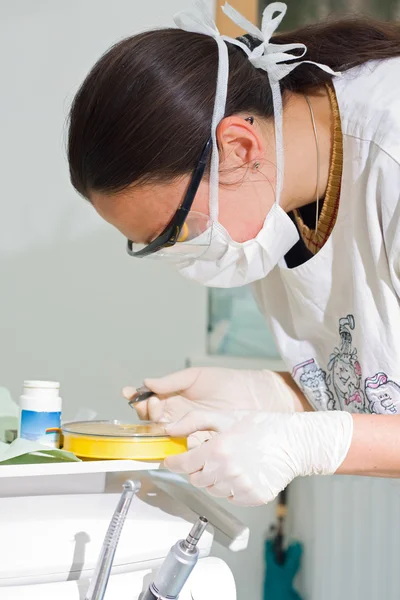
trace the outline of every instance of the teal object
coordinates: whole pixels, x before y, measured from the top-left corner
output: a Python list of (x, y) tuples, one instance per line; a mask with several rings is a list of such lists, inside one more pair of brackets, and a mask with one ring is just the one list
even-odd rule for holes
[(279, 359), (279, 355), (273, 337), (266, 324), (265, 319), (258, 309), (254, 298), (249, 287), (245, 286), (240, 288), (228, 289), (209, 289), (209, 296), (208, 352), (213, 355), (243, 357)]
[(294, 579), (300, 567), (302, 551), (302, 545), (297, 542), (290, 544), (285, 552), (285, 557), (283, 564), (279, 564), (276, 557), (273, 540), (268, 540), (265, 545), (266, 573), (264, 584), (263, 596), (263, 600), (302, 600), (301, 596), (296, 592), (293, 586)]

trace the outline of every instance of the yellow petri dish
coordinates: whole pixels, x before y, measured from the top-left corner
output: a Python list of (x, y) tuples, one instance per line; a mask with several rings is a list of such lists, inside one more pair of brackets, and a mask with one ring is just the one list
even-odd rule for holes
[(63, 449), (70, 452), (83, 459), (94, 460), (122, 460), (120, 459), (159, 461), (169, 456), (182, 453), (187, 450), (187, 438), (172, 438), (164, 432), (162, 425), (155, 423), (130, 424), (117, 421), (82, 421), (67, 423), (62, 426), (63, 442)]

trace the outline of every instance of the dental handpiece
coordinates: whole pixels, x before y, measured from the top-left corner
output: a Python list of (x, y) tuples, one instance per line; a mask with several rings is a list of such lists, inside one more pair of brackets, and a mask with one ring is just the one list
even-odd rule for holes
[(105, 595), (117, 547), (124, 523), (134, 495), (139, 491), (141, 486), (140, 482), (128, 480), (123, 485), (123, 491), (120, 498), (108, 528), (96, 566), (85, 600), (103, 600)]
[(156, 575), (155, 579), (141, 597), (141, 600), (177, 600), (182, 589), (195, 566), (199, 557), (199, 552), (197, 545), (208, 524), (208, 520), (204, 517), (200, 517), (195, 523), (186, 539), (178, 541), (170, 550)]

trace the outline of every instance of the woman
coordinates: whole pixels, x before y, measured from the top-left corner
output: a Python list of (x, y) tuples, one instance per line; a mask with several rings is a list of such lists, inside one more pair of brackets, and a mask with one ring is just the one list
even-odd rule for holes
[(156, 395), (138, 407), (139, 416), (169, 423), (166, 430), (173, 435), (190, 435), (202, 431), (214, 432), (208, 441), (179, 456), (169, 458), (165, 465), (173, 471), (189, 474), (192, 484), (240, 505), (255, 505), (270, 501), (296, 476), (339, 473), (396, 477), (400, 475), (400, 262), (399, 196), (400, 180), (400, 25), (357, 20), (321, 23), (270, 39), (286, 12), (286, 5), (276, 2), (265, 9), (261, 32), (226, 4), (224, 12), (250, 33), (239, 40), (222, 38), (200, 4), (196, 14), (186, 13), (176, 16), (177, 28), (146, 32), (118, 43), (102, 57), (85, 80), (74, 101), (70, 117), (69, 160), (72, 184), (105, 219), (127, 236), (130, 255), (170, 261), (185, 276), (208, 286), (233, 287), (251, 283), (289, 372), (285, 374), (207, 369), (188, 370), (146, 383)]

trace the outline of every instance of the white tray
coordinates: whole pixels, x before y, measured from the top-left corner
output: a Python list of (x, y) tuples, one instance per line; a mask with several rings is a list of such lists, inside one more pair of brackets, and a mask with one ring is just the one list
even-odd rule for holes
[(0, 466), (0, 498), (5, 497), (74, 494), (104, 493), (113, 481), (127, 479), (135, 479), (135, 472), (159, 469), (160, 463), (124, 460), (90, 461), (85, 462), (26, 465), (6, 465)]
[(58, 475), (79, 475), (95, 473), (104, 473), (130, 471), (138, 471), (158, 469), (161, 464), (147, 461), (119, 460), (110, 460), (106, 461), (61, 462), (53, 464), (49, 463), (18, 465), (0, 465), (0, 478), (45, 476)]

